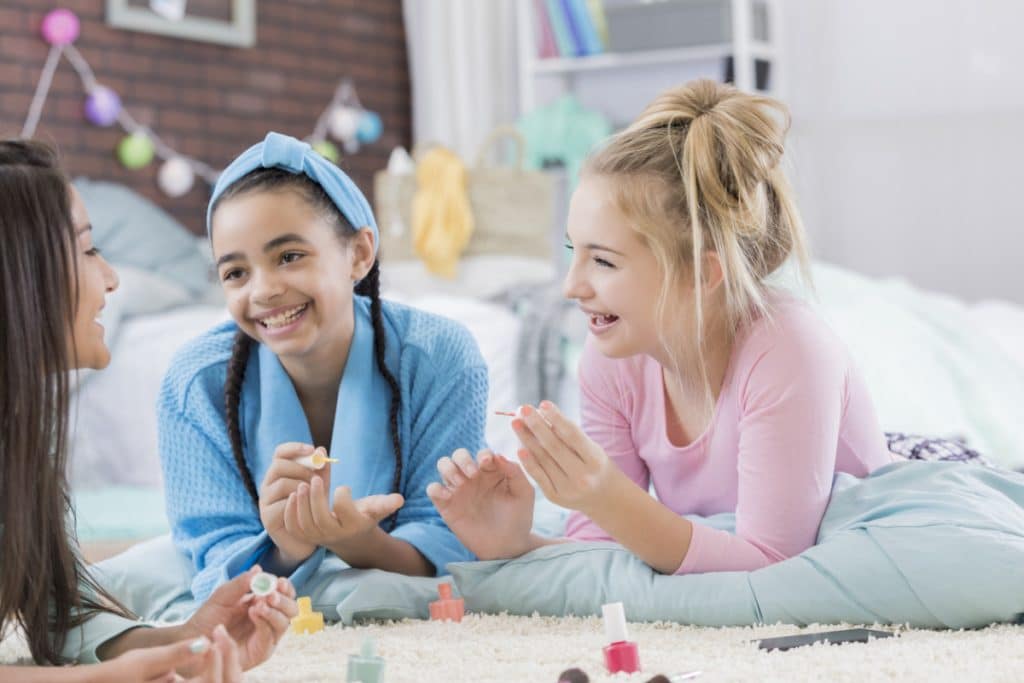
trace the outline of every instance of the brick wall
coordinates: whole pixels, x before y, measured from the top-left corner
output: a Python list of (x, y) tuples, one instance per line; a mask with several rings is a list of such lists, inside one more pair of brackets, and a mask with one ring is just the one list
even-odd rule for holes
[[(411, 140), (411, 102), (401, 0), (263, 0), (257, 3), (257, 42), (254, 48), (238, 48), (115, 29), (105, 24), (105, 0), (2, 0), (0, 7), (0, 136), (11, 137), (19, 135), (49, 47), (41, 38), (38, 28), (45, 13), (58, 6), (73, 10), (82, 21), (82, 32), (75, 45), (91, 65), (98, 81), (117, 91), (125, 107), (140, 124), (149, 126), (174, 149), (219, 168), (272, 129), (300, 137), (308, 136), (342, 76), (352, 77), (362, 104), (380, 114), (385, 125), (381, 138), (340, 163), (370, 197), (373, 172), (384, 167), (391, 147)], [(200, 179), (186, 196), (171, 200), (155, 186), (159, 160), (136, 172), (121, 167), (113, 151), (124, 134), (120, 127), (100, 128), (85, 121), (82, 112), (85, 97), (79, 78), (66, 59), (61, 60), (35, 137), (57, 143), (69, 173), (125, 183), (164, 207), (193, 232), (202, 233), (209, 186)]]

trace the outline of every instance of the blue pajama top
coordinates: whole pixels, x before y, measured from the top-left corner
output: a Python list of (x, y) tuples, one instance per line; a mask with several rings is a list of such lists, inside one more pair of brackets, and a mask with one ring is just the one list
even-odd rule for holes
[[(224, 382), (237, 325), (227, 321), (194, 340), (178, 351), (164, 380), (158, 402), (159, 447), (166, 490), (168, 516), (176, 545), (192, 558), (196, 572), (191, 588), (196, 600), (205, 600), (216, 587), (262, 559), (273, 548), (233, 457), (225, 421)], [(402, 389), (399, 428), (403, 467), (399, 492), (406, 498), (392, 535), (413, 545), (443, 574), (448, 563), (474, 558), (450, 532), (424, 491), (429, 483), (438, 480), (436, 461), (459, 448), (482, 449), (488, 388), (487, 368), (474, 340), (465, 328), (451, 320), (382, 300), (382, 319), (386, 334), (386, 363)], [(354, 296), (355, 330), (338, 395), (330, 453), (341, 461), (331, 465), (331, 489), (348, 484), (354, 498), (393, 492), (394, 458), (390, 430), (390, 389), (375, 363), (369, 298)], [(313, 443), (309, 426), (293, 385), (277, 357), (261, 343), (251, 348), (240, 397), (239, 413), (245, 459), (258, 488), (271, 464), (276, 447), (283, 442)], [(317, 569), (326, 551), (321, 547), (292, 573), (291, 579), (298, 589)]]

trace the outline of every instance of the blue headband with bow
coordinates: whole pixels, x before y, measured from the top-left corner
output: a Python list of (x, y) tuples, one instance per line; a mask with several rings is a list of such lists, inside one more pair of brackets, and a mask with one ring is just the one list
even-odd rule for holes
[(211, 235), (212, 223), (212, 210), (217, 200), (225, 190), (248, 173), (260, 168), (279, 168), (294, 174), (304, 174), (321, 186), (347, 220), (357, 229), (369, 226), (374, 236), (375, 254), (379, 244), (379, 231), (370, 206), (364, 195), (353, 182), (342, 170), (319, 154), (307, 143), (292, 137), (269, 131), (264, 141), (251, 147), (234, 160), (219, 176), (214, 188), (207, 213), (207, 234)]

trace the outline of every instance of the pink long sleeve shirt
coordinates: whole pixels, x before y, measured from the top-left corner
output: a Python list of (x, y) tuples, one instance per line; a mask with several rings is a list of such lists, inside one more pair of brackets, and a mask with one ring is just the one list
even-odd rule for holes
[[(598, 443), (625, 474), (646, 491), (651, 484), (659, 500), (678, 514), (708, 515), (735, 511), (736, 531), (730, 534), (695, 522), (690, 547), (675, 574), (757, 569), (796, 555), (813, 545), (829, 498), (834, 473), (844, 471), (860, 478), (892, 460), (866, 386), (842, 342), (805, 303), (780, 295), (774, 297), (772, 322), (759, 318), (737, 337), (709, 428), (688, 445), (676, 446), (668, 439), (664, 382), (660, 364), (646, 355), (617, 359), (604, 357), (588, 338), (580, 363), (582, 425), (587, 434)], [(598, 525), (578, 512), (568, 519), (566, 536), (579, 540), (612, 540)]]

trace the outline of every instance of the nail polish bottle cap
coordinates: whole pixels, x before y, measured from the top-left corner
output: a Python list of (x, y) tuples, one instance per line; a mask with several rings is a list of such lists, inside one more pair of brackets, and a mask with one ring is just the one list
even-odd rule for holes
[(265, 596), (269, 595), (275, 591), (276, 577), (266, 572), (260, 572), (253, 576), (250, 582), (250, 591), (258, 596)]
[(610, 643), (620, 642), (628, 640), (628, 636), (623, 604), (622, 602), (617, 602), (603, 605), (602, 608), (606, 639)]

